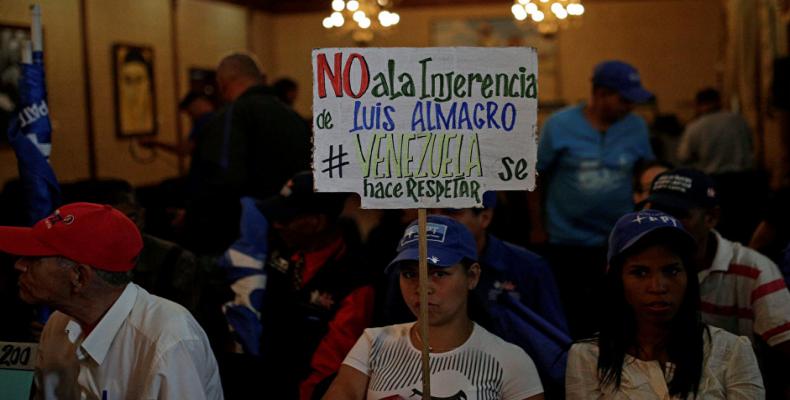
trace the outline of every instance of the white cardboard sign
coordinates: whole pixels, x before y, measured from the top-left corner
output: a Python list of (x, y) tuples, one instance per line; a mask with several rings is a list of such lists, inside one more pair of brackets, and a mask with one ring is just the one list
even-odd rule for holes
[(468, 207), (481, 206), (483, 192), (491, 190), (532, 190), (535, 184), (537, 99), (537, 54), (535, 49), (519, 47), (497, 48), (454, 47), (450, 48), (329, 48), (312, 50), (314, 139), (313, 168), (316, 190), (323, 192), (355, 192), (361, 196), (363, 208), (395, 208)]

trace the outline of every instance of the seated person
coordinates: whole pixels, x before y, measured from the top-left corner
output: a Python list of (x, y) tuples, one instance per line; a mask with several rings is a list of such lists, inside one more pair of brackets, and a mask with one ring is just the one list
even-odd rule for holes
[[(520, 347), (532, 358), (538, 369), (547, 397), (554, 395), (559, 398), (564, 387), (565, 357), (572, 342), (569, 335), (567, 324), (552, 270), (547, 261), (543, 257), (524, 248), (502, 240), (490, 233), (489, 226), (494, 217), (496, 205), (496, 192), (488, 191), (483, 196), (483, 208), (439, 209), (437, 213), (452, 217), (466, 226), (475, 238), (481, 271), (481, 278), (474, 292), (480, 299), (489, 320), (477, 319), (477, 323), (503, 339)], [(396, 291), (391, 284), (390, 297), (395, 299)], [(410, 313), (409, 318), (396, 322), (404, 322), (414, 320)], [(392, 281), (397, 282), (397, 274), (394, 274)], [(397, 302), (403, 303), (398, 294)], [(397, 309), (397, 303), (390, 308)]]
[[(433, 368), (430, 379), (432, 384), (431, 395), (440, 398), (493, 398), (509, 400), (522, 399), (543, 399), (543, 389), (534, 364), (523, 350), (491, 334), (472, 320), (468, 312), (470, 293), (478, 283), (480, 274), (475, 241), (471, 234), (463, 225), (451, 218), (440, 216), (430, 216), (427, 223), (428, 239), (427, 259), (429, 263), (428, 296), (428, 322), (430, 335), (427, 343)], [(366, 329), (349, 353), (324, 399), (406, 398), (421, 396), (422, 384), (420, 370), (421, 348), (425, 345), (419, 332), (419, 323), (413, 322), (377, 328)], [(419, 315), (418, 226), (413, 222), (407, 229), (399, 245), (398, 254), (388, 268), (397, 268), (400, 272), (400, 288), (404, 300), (414, 314)]]
[(87, 202), (110, 205), (124, 214), (135, 223), (141, 232), (143, 247), (131, 275), (133, 282), (145, 289), (150, 293), (178, 303), (185, 307), (201, 322), (202, 315), (198, 315), (199, 305), (207, 274), (203, 267), (211, 265), (211, 262), (199, 263), (197, 258), (189, 251), (174, 243), (145, 233), (146, 210), (139, 204), (134, 188), (129, 182), (119, 179), (99, 179), (97, 180), (85, 180), (61, 185), (64, 201), (69, 202)]
[(121, 212), (108, 206), (91, 203), (72, 203), (62, 207), (30, 228), (0, 227), (0, 252), (21, 256), (14, 266), (19, 272), (20, 297), (27, 303), (46, 305), (55, 310), (45, 325), (38, 348), (35, 380), (39, 398), (139, 399), (144, 398), (171, 399), (223, 399), (223, 394), (217, 364), (205, 333), (187, 310), (178, 304), (151, 294), (131, 281), (130, 273), (143, 245), (138, 228)]
[[(295, 174), (284, 186), (280, 193), (252, 205), (253, 209), (242, 206), (244, 216), (259, 214), (252, 222), (241, 219), (242, 235), (261, 241), (257, 254), (235, 254), (240, 259), (263, 257), (248, 265), (258, 276), (245, 276), (230, 284), (236, 295), (242, 297), (247, 293), (247, 304), (254, 306), (256, 319), (249, 328), (255, 332), (242, 355), (224, 354), (221, 362), (223, 377), (229, 386), (228, 397), (245, 398), (262, 387), (266, 388), (265, 398), (281, 400), (320, 398), (337, 372), (346, 354), (366, 327), (370, 326), (375, 295), (372, 285), (372, 269), (342, 228), (339, 220), (346, 198), (346, 194), (315, 192), (312, 172), (306, 171)], [(242, 248), (234, 245), (228, 253), (233, 253)], [(257, 235), (251, 235), (249, 230), (264, 230)]]
[[(694, 257), (700, 288), (702, 320), (706, 323), (726, 330), (735, 334), (749, 337), (757, 350), (758, 357), (764, 366), (763, 377), (768, 397), (789, 390), (785, 372), (790, 361), (790, 296), (781, 273), (776, 264), (758, 252), (722, 236), (717, 227), (721, 214), (720, 199), (723, 197), (712, 179), (701, 171), (690, 169), (675, 169), (659, 175), (653, 182), (646, 208), (661, 210), (678, 219), (697, 242), (697, 249)], [(765, 364), (776, 364), (775, 368)]]
[(747, 337), (739, 336), (701, 322), (699, 311), (699, 284), (692, 263), (695, 246), (694, 240), (677, 219), (656, 210), (645, 210), (627, 214), (618, 221), (609, 238), (608, 267), (603, 287), (605, 312), (598, 336), (573, 345), (569, 353), (566, 380), (567, 399), (656, 399), (717, 398), (758, 399), (765, 398), (763, 383), (754, 353)]
[(656, 159), (652, 160), (641, 160), (635, 164), (632, 179), (632, 197), (636, 210), (642, 209), (650, 193), (650, 188), (652, 183), (656, 176), (671, 169), (670, 164)]

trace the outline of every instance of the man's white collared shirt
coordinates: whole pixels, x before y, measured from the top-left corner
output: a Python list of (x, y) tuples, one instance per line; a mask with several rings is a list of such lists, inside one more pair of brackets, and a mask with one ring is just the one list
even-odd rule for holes
[[(54, 313), (46, 325), (41, 338), (36, 377), (39, 398), (62, 397), (76, 383), (80, 398), (105, 400), (128, 399), (222, 399), (223, 395), (217, 364), (204, 331), (186, 309), (171, 301), (153, 295), (131, 282), (87, 337), (82, 334), (82, 327), (68, 316), (59, 312)], [(72, 357), (76, 352), (76, 362)]]

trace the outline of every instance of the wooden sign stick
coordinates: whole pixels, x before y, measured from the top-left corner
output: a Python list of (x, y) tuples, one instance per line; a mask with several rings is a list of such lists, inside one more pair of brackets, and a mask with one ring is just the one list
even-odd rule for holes
[(423, 391), (422, 396), (423, 400), (430, 400), (430, 356), (428, 320), (428, 300), (427, 285), (428, 279), (427, 256), (427, 214), (426, 209), (420, 208), (418, 211), (419, 247), (419, 272), (420, 320), (420, 332), (422, 348), (422, 369)]

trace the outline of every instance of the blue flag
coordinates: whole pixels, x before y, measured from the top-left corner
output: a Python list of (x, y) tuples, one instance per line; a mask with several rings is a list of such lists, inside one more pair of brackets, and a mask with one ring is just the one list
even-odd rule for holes
[(46, 98), (43, 58), (42, 52), (36, 50), (33, 54), (33, 64), (22, 64), (22, 72), (19, 83), (20, 97), (20, 111), (12, 121), (7, 132), (10, 143), (16, 153), (20, 179), (22, 183), (28, 206), (27, 210), (30, 225), (50, 214), (61, 202), (60, 189), (54, 173), (48, 161), (51, 150), (51, 126)]
[(502, 293), (497, 300), (497, 304), (488, 308), (494, 322), (499, 325), (499, 331), (508, 333), (504, 339), (517, 345), (526, 351), (533, 360), (544, 383), (550, 383), (556, 385), (563, 386), (567, 361), (567, 353), (572, 343), (572, 339), (563, 331), (552, 324), (520, 302), (506, 293)]
[(240, 228), (240, 237), (223, 255), (219, 260), (220, 267), (224, 269), (228, 281), (235, 295), (234, 300), (227, 303), (222, 307), (235, 340), (244, 353), (256, 356), (260, 355), (260, 342), (263, 329), (260, 318), (260, 314), (263, 304), (266, 281), (266, 275), (264, 267), (268, 251), (268, 222), (263, 214), (259, 210), (253, 197), (241, 197), (242, 210)]
[[(10, 144), (14, 150), (17, 158), (19, 174), (27, 204), (28, 223), (31, 225), (51, 214), (61, 201), (59, 184), (48, 161), (51, 150), (51, 135), (52, 131), (46, 99), (46, 90), (44, 72), (43, 55), (42, 51), (34, 51), (32, 64), (25, 63), (21, 65), (22, 71), (19, 81), (20, 101), (19, 112), (11, 122), (7, 133)], [(36, 307), (36, 320), (42, 324), (46, 323), (51, 313), (47, 306)]]

